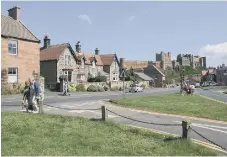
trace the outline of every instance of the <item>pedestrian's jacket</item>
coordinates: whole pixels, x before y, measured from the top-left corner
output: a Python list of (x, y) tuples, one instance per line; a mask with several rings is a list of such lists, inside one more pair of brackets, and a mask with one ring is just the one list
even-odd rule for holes
[(33, 85), (33, 86), (35, 92), (35, 96), (38, 97), (40, 96), (40, 88), (39, 83), (35, 81)]

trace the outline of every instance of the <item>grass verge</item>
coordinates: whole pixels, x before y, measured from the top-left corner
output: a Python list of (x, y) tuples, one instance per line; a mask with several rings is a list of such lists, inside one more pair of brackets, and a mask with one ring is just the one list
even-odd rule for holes
[(183, 156), (208, 156), (221, 155), (215, 151), (202, 146), (198, 145), (186, 140), (178, 140), (172, 137), (130, 127), (120, 125), (110, 121), (105, 122), (88, 120), (83, 118), (72, 117), (52, 115), (37, 115), (25, 113), (2, 112), (2, 155), (5, 156), (89, 156), (93, 155), (100, 156), (108, 155), (110, 156), (114, 155), (135, 156), (167, 155), (176, 156), (174, 155)]
[(157, 112), (176, 114), (181, 115), (192, 116), (196, 117), (207, 118), (216, 120), (227, 121), (227, 115), (226, 113), (227, 109), (227, 105), (214, 101), (207, 99), (197, 95), (191, 96), (181, 96), (177, 93), (178, 94), (171, 94), (155, 96), (147, 96), (131, 98), (119, 99), (112, 100), (115, 104), (120, 106), (139, 109), (148, 111)]

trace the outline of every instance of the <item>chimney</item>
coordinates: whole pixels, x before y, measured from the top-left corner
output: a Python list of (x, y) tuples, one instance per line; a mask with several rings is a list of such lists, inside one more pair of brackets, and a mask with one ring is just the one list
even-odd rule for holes
[(44, 40), (44, 46), (42, 47), (47, 48), (50, 46), (50, 39), (48, 35), (46, 34), (48, 33), (46, 33), (43, 40)]
[(78, 41), (76, 45), (76, 51), (77, 53), (81, 53), (81, 48), (80, 41)]
[(124, 68), (124, 64), (125, 58), (120, 58), (120, 69), (123, 69)]
[(20, 10), (19, 6), (16, 6), (8, 10), (8, 15), (14, 19), (15, 20), (20, 21)]
[(99, 55), (100, 53), (99, 54), (100, 51), (97, 47), (95, 50), (95, 55)]

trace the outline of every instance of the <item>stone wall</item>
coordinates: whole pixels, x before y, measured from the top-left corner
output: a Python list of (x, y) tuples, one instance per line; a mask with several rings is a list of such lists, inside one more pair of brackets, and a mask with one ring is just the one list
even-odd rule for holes
[[(60, 55), (57, 65), (57, 82), (60, 83), (59, 77), (62, 75), (64, 75), (63, 70), (64, 69), (72, 69), (72, 82), (76, 82), (77, 80), (77, 69), (79, 65), (77, 65), (75, 60), (72, 55), (69, 49), (67, 47), (61, 55)], [(65, 63), (65, 55), (70, 55), (71, 57), (71, 65), (66, 66)]]
[(148, 61), (130, 61), (124, 60), (123, 66), (125, 67), (123, 68), (130, 69), (132, 66), (133, 69), (137, 69), (144, 68), (148, 66)]

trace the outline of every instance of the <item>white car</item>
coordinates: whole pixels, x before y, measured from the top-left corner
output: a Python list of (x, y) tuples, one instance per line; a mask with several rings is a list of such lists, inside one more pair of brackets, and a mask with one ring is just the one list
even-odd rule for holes
[(129, 87), (129, 92), (143, 92), (143, 88), (144, 89), (141, 85), (137, 84), (131, 84)]

